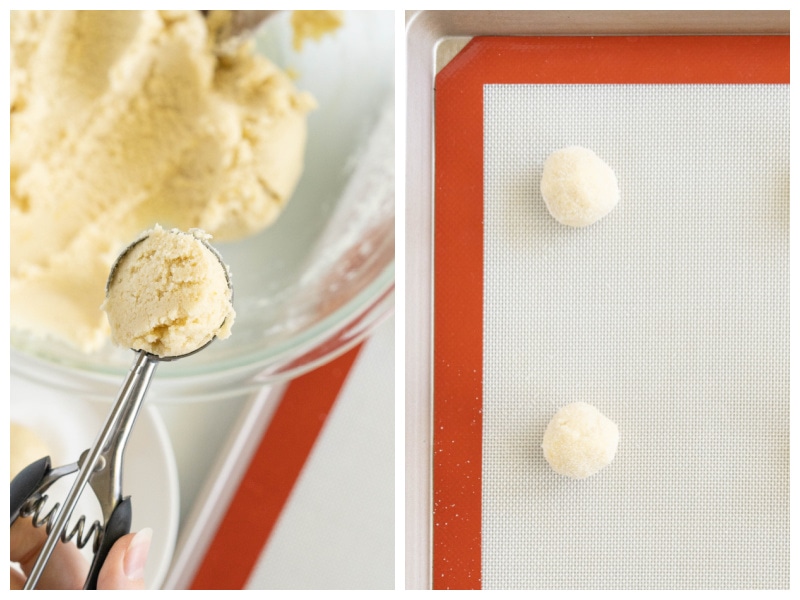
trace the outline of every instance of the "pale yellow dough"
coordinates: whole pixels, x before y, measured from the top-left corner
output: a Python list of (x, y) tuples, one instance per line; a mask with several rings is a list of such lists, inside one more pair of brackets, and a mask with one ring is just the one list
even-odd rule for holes
[(333, 10), (296, 10), (292, 12), (291, 21), (294, 35), (293, 38), (293, 46), (295, 50), (300, 51), (306, 39), (320, 40), (325, 34), (333, 32), (342, 26), (343, 20), (343, 11)]
[(10, 425), (10, 477), (12, 479), (21, 471), (30, 464), (50, 454), (48, 446), (40, 436), (30, 428), (18, 423), (12, 421)]
[(576, 402), (563, 407), (557, 412), (548, 425), (544, 434), (542, 445), (545, 458), (555, 472), (572, 478), (581, 479), (591, 476), (610, 464), (616, 455), (619, 441), (619, 431), (617, 425), (607, 418), (594, 407), (584, 402)]
[(232, 292), (226, 267), (204, 242), (210, 237), (197, 229), (186, 233), (176, 229), (166, 230), (157, 226), (144, 234), (143, 238), (122, 255), (114, 269), (103, 308), (108, 316), (113, 341), (121, 346), (165, 357), (181, 356), (197, 350), (214, 338), (228, 338), (235, 316), (232, 304)]
[(574, 227), (585, 227), (596, 222), (610, 213), (618, 203), (620, 195), (616, 176), (611, 168), (591, 150), (578, 146), (571, 146), (554, 152), (548, 157), (544, 164), (540, 190), (548, 210), (553, 218), (563, 224)]
[(221, 242), (255, 234), (276, 219), (292, 193), (301, 174), (306, 143), (307, 113), (315, 105), (310, 95), (298, 91), (289, 77), (266, 58), (254, 53), (251, 43), (218, 46), (214, 31), (197, 11), (113, 11), (11, 11), (10, 101), (11, 239), (10, 291), (12, 327), (34, 335), (56, 337), (88, 352), (100, 349), (108, 338), (109, 328), (100, 307), (109, 270), (116, 256), (139, 232), (156, 224), (183, 229), (202, 228)]

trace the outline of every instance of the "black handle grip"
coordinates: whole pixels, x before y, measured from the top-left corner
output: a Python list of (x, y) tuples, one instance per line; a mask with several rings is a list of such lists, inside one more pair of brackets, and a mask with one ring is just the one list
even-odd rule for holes
[(47, 456), (31, 464), (26, 467), (18, 474), (14, 478), (11, 482), (10, 491), (10, 519), (12, 525), (18, 517), (20, 510), (27, 499), (35, 492), (50, 469), (51, 464), (50, 457)]
[(113, 544), (120, 538), (130, 532), (132, 517), (132, 510), (130, 496), (128, 496), (119, 503), (112, 513), (108, 521), (105, 525), (101, 541), (100, 546), (94, 556), (84, 588), (87, 590), (95, 590), (97, 587), (97, 581), (99, 573)]

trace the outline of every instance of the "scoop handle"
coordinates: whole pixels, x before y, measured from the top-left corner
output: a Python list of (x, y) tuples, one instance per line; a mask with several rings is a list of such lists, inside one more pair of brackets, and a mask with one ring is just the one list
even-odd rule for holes
[(96, 590), (98, 577), (100, 571), (104, 563), (113, 544), (121, 537), (130, 533), (132, 517), (132, 509), (130, 495), (121, 501), (115, 508), (106, 524), (104, 529), (100, 546), (95, 553), (84, 587), (87, 590)]
[(46, 475), (50, 470), (51, 464), (50, 457), (46, 456), (25, 467), (21, 472), (17, 474), (11, 482), (10, 489), (10, 523), (13, 524), (18, 517), (23, 504), (33, 495), (44, 479)]

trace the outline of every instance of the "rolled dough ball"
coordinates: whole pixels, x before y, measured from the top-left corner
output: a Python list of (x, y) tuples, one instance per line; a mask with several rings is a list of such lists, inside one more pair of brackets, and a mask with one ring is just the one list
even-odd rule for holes
[(11, 422), (10, 431), (10, 477), (12, 479), (22, 470), (30, 464), (46, 456), (50, 456), (50, 451), (46, 443), (31, 429), (18, 423)]
[(557, 221), (568, 226), (583, 227), (593, 224), (613, 210), (618, 202), (620, 196), (617, 179), (612, 169), (591, 150), (577, 146), (571, 146), (554, 152), (545, 160), (540, 189), (549, 212)]
[(573, 478), (582, 479), (591, 476), (610, 464), (614, 458), (618, 447), (619, 433), (617, 425), (602, 414), (595, 407), (583, 402), (576, 402), (561, 408), (550, 421), (544, 434), (542, 446), (546, 460), (557, 473)]

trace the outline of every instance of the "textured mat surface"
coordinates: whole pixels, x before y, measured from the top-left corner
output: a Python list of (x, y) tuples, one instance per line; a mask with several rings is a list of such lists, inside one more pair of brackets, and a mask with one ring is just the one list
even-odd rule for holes
[[(488, 85), (484, 86), (484, 249), (482, 563), (483, 588), (766, 588), (789, 586), (789, 88), (782, 85)], [(615, 170), (621, 189), (621, 203), (604, 219), (585, 229), (565, 228), (549, 216), (539, 192), (542, 164), (551, 151), (570, 145), (590, 147)], [(620, 426), (621, 440), (615, 463), (592, 478), (577, 482), (552, 473), (539, 449), (544, 429), (557, 408), (575, 400), (589, 401)]]

